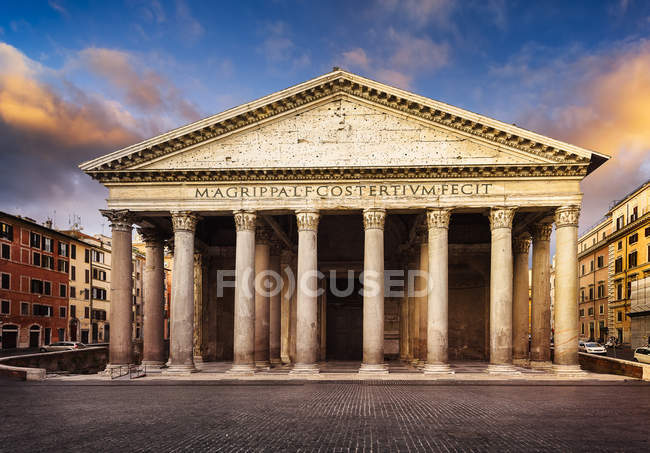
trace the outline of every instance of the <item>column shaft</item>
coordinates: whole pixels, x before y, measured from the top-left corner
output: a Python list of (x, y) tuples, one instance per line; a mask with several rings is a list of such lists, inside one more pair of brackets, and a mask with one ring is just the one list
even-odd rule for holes
[(531, 347), (530, 358), (532, 366), (550, 366), (550, 345), (551, 323), (550, 300), (550, 237), (552, 229), (552, 223), (543, 223), (534, 226), (532, 231), (533, 241), (532, 274), (531, 337)]
[(316, 211), (306, 211), (297, 211), (298, 237), (297, 297), (296, 356), (296, 362), (291, 373), (318, 373), (317, 357), (318, 351), (318, 291), (317, 258), (317, 231), (319, 215)]
[(490, 284), (490, 366), (487, 370), (492, 373), (511, 373), (515, 371), (512, 365), (512, 322), (513, 278), (512, 231), (512, 222), (514, 215), (514, 209), (504, 208), (497, 209), (493, 208), (490, 213), (491, 235), (491, 261)]
[(204, 309), (203, 290), (203, 258), (202, 254), (197, 252), (198, 253), (194, 253), (194, 321), (193, 344), (193, 359), (195, 364), (203, 361), (203, 313)]
[(164, 365), (165, 359), (163, 327), (164, 319), (164, 249), (162, 239), (152, 230), (141, 229), (140, 233), (145, 243), (145, 266), (143, 274), (144, 306), (143, 353), (142, 364), (147, 367), (147, 373), (158, 370)]
[(359, 373), (387, 373), (384, 361), (384, 226), (386, 214), (384, 209), (370, 208), (363, 211), (363, 218), (365, 234), (364, 249), (363, 302), (363, 361)]
[(514, 249), (513, 304), (513, 363), (520, 365), (524, 364), (528, 362), (529, 334), (529, 284), (528, 267), (530, 240), (527, 236), (516, 239)]
[(256, 367), (261, 368), (268, 369), (270, 365), (269, 344), (269, 305), (268, 276), (270, 256), (270, 233), (264, 225), (259, 225), (259, 219), (256, 231), (255, 258), (255, 361)]
[(419, 268), (419, 244), (417, 252), (414, 248), (411, 252), (413, 261), (409, 262), (409, 269), (410, 273), (408, 281), (409, 283), (408, 291), (409, 317), (408, 319), (409, 323), (408, 327), (409, 331), (409, 360), (411, 364), (416, 365), (418, 360), (418, 341), (419, 311), (417, 305), (417, 299), (414, 294), (418, 290), (419, 286), (418, 279), (413, 280), (412, 276)]
[(557, 209), (555, 214), (556, 232), (556, 270), (555, 274), (554, 341), (554, 367), (558, 373), (568, 373), (579, 372), (577, 348), (578, 344), (578, 312), (576, 305), (578, 294), (577, 232), (578, 228), (579, 206), (565, 206)]
[(269, 302), (269, 352), (271, 364), (281, 364), (281, 301), (282, 281), (280, 263), (279, 249), (276, 246), (275, 251), (270, 257), (269, 268), (272, 272)]
[[(419, 269), (421, 274), (419, 280), (420, 284), (419, 289), (419, 296), (417, 297), (418, 317), (418, 325), (417, 329), (418, 333), (418, 363), (423, 365), (426, 361), (428, 352), (427, 350), (428, 320), (428, 295), (429, 291), (428, 284), (428, 261), (429, 257), (428, 250), (428, 243), (423, 241), (420, 245), (420, 256)], [(427, 236), (423, 235), (425, 241)]]
[(281, 272), (282, 280), (281, 303), (281, 359), (283, 363), (291, 363), (291, 319), (292, 297), (293, 292), (292, 287), (290, 267), (291, 259), (291, 252), (285, 249), (281, 254)]
[(248, 211), (237, 211), (234, 215), (236, 230), (235, 273), (235, 291), (233, 357), (233, 366), (229, 373), (252, 373), (255, 368), (255, 290), (254, 286), (255, 272), (254, 266), (255, 262), (255, 232), (256, 216), (254, 212)]
[(448, 231), (451, 212), (447, 209), (437, 209), (427, 211), (428, 233), (428, 278), (427, 317), (428, 321), (427, 338), (427, 361), (423, 371), (427, 374), (436, 373), (452, 373), (448, 363)]
[(102, 215), (109, 219), (112, 233), (111, 270), (110, 298), (111, 302), (110, 321), (111, 328), (109, 346), (109, 362), (107, 369), (115, 366), (132, 364), (133, 349), (132, 340), (132, 296), (133, 292), (132, 285), (132, 230), (133, 216), (128, 210), (101, 210)]
[(196, 371), (194, 366), (193, 355), (194, 327), (194, 232), (198, 220), (197, 216), (189, 212), (184, 211), (172, 213), (172, 221), (174, 232), (174, 253), (172, 286), (170, 354), (169, 367), (163, 373), (170, 374), (184, 374)]

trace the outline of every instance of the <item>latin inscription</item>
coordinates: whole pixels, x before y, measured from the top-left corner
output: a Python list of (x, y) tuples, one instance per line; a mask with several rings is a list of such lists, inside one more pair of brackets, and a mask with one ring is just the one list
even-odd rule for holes
[(280, 198), (302, 198), (377, 197), (416, 197), (439, 196), (462, 196), (489, 195), (493, 184), (486, 183), (438, 183), (436, 184), (363, 184), (341, 185), (260, 185), (238, 186), (224, 186), (196, 188), (195, 193), (195, 198), (200, 199)]

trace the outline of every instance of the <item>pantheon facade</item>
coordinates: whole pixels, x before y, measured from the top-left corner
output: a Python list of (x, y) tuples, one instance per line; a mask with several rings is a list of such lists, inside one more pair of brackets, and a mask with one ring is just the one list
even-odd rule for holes
[[(387, 373), (386, 361), (401, 360), (429, 374), (452, 374), (451, 360), (489, 361), (488, 373), (516, 373), (515, 364), (537, 367), (567, 374), (578, 373), (577, 233), (581, 202), (580, 181), (604, 163), (609, 157), (334, 68), (330, 73), (82, 164), (81, 169), (109, 189), (108, 207), (101, 212), (111, 221), (112, 254), (110, 367), (133, 363), (131, 338), (132, 294), (131, 246), (133, 228), (137, 227), (147, 245), (144, 294), (143, 363), (170, 375), (194, 372), (198, 361), (232, 361), (231, 374), (247, 374), (283, 365), (295, 374), (317, 373), (323, 361), (360, 361), (359, 373)], [(163, 348), (163, 248), (173, 251), (170, 348), (168, 362)], [(550, 237), (554, 229), (556, 241), (554, 327), (552, 331), (550, 303)], [(532, 280), (529, 347), (529, 262), (532, 253)]]

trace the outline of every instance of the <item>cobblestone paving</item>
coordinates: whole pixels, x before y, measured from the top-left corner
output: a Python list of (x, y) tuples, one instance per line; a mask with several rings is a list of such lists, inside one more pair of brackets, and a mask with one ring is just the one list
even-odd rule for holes
[(511, 383), (453, 384), (402, 381), (245, 383), (225, 382), (138, 382), (89, 384), (55, 383), (31, 384), (0, 381), (0, 451), (270, 451), (646, 451), (650, 451), (648, 421), (650, 414), (650, 386), (644, 383), (516, 384)]

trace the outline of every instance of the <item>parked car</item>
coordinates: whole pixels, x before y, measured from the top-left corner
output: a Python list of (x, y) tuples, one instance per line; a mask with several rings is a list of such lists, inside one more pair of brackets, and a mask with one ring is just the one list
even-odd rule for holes
[(650, 346), (648, 347), (640, 347), (635, 349), (634, 354), (633, 361), (637, 362), (646, 363), (650, 364)]
[(595, 342), (589, 342), (579, 341), (578, 350), (581, 352), (600, 355), (606, 355), (607, 351), (605, 347)]
[(68, 350), (72, 350), (86, 348), (85, 344), (79, 342), (63, 341), (52, 343), (49, 345), (47, 345), (40, 348), (40, 352), (50, 352)]

